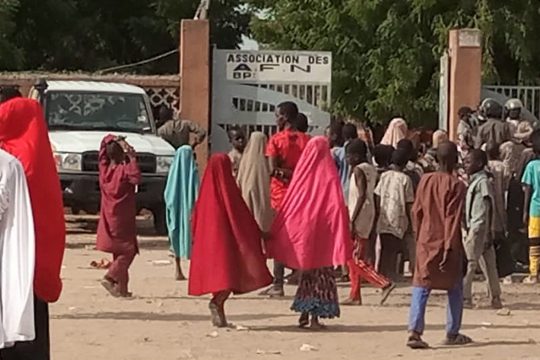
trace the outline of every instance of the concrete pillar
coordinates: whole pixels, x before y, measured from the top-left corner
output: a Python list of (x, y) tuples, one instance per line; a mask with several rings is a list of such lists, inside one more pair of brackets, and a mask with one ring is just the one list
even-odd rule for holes
[(448, 127), (450, 139), (454, 141), (457, 140), (457, 127), (459, 123), (458, 111), (460, 107), (465, 106), (476, 108), (480, 102), (482, 81), (481, 83), (482, 65), (481, 32), (477, 29), (456, 29), (449, 32), (449, 49), (450, 63), (449, 90)]
[[(181, 24), (180, 45), (180, 74), (181, 78), (180, 95), (180, 114), (182, 119), (192, 120), (208, 131), (209, 130), (210, 108), (210, 89), (209, 24), (207, 20), (182, 20)], [(201, 175), (206, 165), (209, 152), (208, 139), (196, 149), (199, 168)]]

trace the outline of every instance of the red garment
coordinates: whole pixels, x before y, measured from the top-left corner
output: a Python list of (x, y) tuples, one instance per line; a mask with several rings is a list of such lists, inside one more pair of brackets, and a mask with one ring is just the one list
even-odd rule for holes
[(97, 241), (96, 248), (101, 251), (117, 254), (127, 254), (138, 253), (138, 248), (136, 234), (136, 211), (135, 190), (140, 181), (140, 172), (135, 156), (127, 155), (125, 162), (121, 164), (111, 165), (106, 154), (106, 145), (116, 138), (112, 135), (107, 135), (102, 141), (99, 154), (99, 178), (101, 193), (101, 199), (100, 218), (97, 231)]
[(271, 239), (267, 244), (267, 251), (269, 256), (289, 267), (298, 270), (311, 270), (325, 267), (345, 265), (352, 255), (352, 244), (349, 226), (349, 218), (345, 204), (341, 182), (326, 138), (319, 136), (310, 140), (298, 164), (288, 191), (281, 208), (277, 213), (271, 228)]
[(129, 268), (135, 258), (136, 252), (131, 253), (113, 254), (113, 261), (110, 266), (107, 273), (106, 277), (113, 281), (113, 282), (117, 284), (117, 290), (122, 294), (128, 293), (129, 272)]
[(250, 292), (268, 285), (273, 281), (266, 265), (266, 260), (262, 250), (261, 237), (261, 232), (253, 216), (244, 201), (240, 191), (233, 177), (230, 159), (226, 154), (216, 154), (210, 158), (203, 178), (198, 198), (192, 218), (193, 234), (193, 245), (189, 281), (189, 294), (196, 296), (224, 291), (231, 291), (236, 294), (240, 294)]
[(351, 288), (349, 298), (355, 300), (361, 300), (361, 283), (363, 278), (376, 288), (383, 289), (391, 285), (390, 280), (376, 271), (373, 267), (363, 260), (369, 239), (356, 238), (355, 242), (357, 246), (357, 250), (353, 256), (354, 259), (349, 260), (348, 264), (349, 266), (349, 274), (351, 281)]
[(19, 159), (25, 169), (32, 206), (36, 239), (36, 258), (34, 288), (37, 297), (46, 302), (55, 302), (59, 298), (62, 288), (60, 274), (65, 244), (65, 224), (61, 188), (42, 110), (38, 102), (23, 98), (15, 98), (0, 105), (0, 138), (1, 148)]
[[(300, 158), (302, 153), (310, 139), (309, 135), (292, 129), (286, 129), (272, 136), (267, 144), (266, 155), (268, 157), (274, 157), (278, 158), (278, 166), (293, 171), (295, 168)], [(289, 183), (284, 182), (272, 176), (270, 187), (271, 193), (271, 205), (273, 209), (277, 210), (279, 209), (287, 191)]]

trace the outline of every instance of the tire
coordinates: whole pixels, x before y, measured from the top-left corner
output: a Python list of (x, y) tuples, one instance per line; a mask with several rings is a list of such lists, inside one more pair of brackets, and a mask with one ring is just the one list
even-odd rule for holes
[(165, 209), (164, 205), (152, 209), (154, 228), (157, 235), (161, 236), (165, 236), (168, 232), (166, 224), (166, 220)]

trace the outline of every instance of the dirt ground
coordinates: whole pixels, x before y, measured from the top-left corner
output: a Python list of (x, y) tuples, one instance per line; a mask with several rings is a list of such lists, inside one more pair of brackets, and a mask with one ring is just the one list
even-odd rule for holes
[[(311, 333), (296, 328), (297, 316), (289, 310), (295, 288), (286, 287), (286, 298), (278, 300), (262, 298), (254, 294), (234, 297), (227, 304), (228, 320), (236, 325), (237, 329), (215, 330), (210, 324), (206, 298), (192, 298), (187, 296), (187, 283), (173, 281), (173, 266), (168, 255), (166, 239), (149, 236), (140, 236), (141, 252), (132, 266), (130, 287), (135, 296), (130, 300), (121, 300), (110, 297), (101, 287), (98, 281), (103, 275), (103, 270), (94, 270), (89, 267), (90, 262), (107, 256), (92, 249), (95, 237), (93, 219), (82, 221), (69, 219), (70, 232), (63, 269), (64, 291), (59, 302), (51, 306), (51, 326), (52, 358), (56, 360), (80, 360), (107, 359), (124, 360), (155, 359), (166, 360), (189, 359), (299, 359), (452, 359), (540, 359), (540, 347), (536, 342), (540, 337), (540, 288), (521, 285), (505, 285), (503, 299), (510, 313), (505, 316), (485, 307), (475, 310), (465, 310), (463, 332), (475, 339), (475, 344), (459, 348), (445, 348), (437, 345), (444, 338), (445, 306), (445, 295), (437, 292), (432, 295), (426, 317), (427, 327), (425, 338), (434, 348), (416, 353), (405, 347), (410, 287), (398, 288), (384, 307), (377, 306), (379, 295), (374, 289), (366, 287), (363, 292), (365, 306), (342, 308), (341, 318), (325, 322), (328, 328), (325, 332)], [(477, 283), (475, 288), (479, 297), (485, 297), (483, 284)], [(340, 285), (340, 295), (346, 296), (347, 287)], [(488, 300), (484, 298), (481, 302), (486, 305)], [(301, 351), (302, 346), (310, 351)]]

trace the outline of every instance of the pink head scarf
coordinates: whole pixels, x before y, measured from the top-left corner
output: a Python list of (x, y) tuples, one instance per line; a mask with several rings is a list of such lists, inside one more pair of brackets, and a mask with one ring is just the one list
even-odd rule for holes
[(394, 118), (390, 122), (386, 131), (380, 143), (384, 145), (390, 145), (396, 148), (399, 141), (403, 139), (407, 138), (408, 132), (408, 126), (403, 118)]
[(330, 152), (329, 143), (324, 137), (318, 136), (309, 141), (294, 172), (292, 180), (282, 205), (273, 223), (271, 231), (271, 239), (268, 243), (268, 255), (291, 268), (301, 270), (308, 270), (332, 266), (343, 265), (352, 255), (352, 243), (348, 223), (348, 216), (338, 173)]

